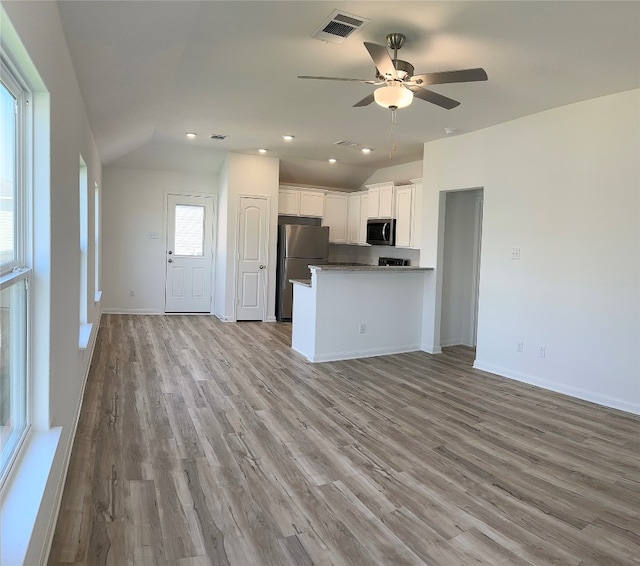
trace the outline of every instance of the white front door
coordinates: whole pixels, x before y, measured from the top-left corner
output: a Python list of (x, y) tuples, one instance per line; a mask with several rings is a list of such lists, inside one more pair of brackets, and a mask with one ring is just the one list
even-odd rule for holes
[(165, 302), (165, 312), (207, 313), (211, 311), (212, 265), (212, 238), (214, 209), (212, 196), (190, 196), (169, 194), (167, 198), (167, 236)]
[(239, 208), (237, 285), (237, 299), (236, 320), (265, 320), (267, 277), (268, 210), (268, 199), (257, 197), (241, 197)]

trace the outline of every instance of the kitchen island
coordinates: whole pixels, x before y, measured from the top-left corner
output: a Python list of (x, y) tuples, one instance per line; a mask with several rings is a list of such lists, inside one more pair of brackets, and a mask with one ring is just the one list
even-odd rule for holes
[(433, 268), (400, 266), (326, 265), (310, 265), (311, 280), (292, 280), (294, 290), (292, 326), (292, 348), (313, 362), (319, 362), (375, 356), (419, 350), (421, 341), (422, 312), (425, 278)]

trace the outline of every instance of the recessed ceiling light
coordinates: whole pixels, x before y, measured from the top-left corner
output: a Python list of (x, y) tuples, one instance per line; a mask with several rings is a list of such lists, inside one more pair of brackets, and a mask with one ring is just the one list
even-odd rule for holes
[(327, 161), (330, 161), (328, 162), (332, 164), (336, 163), (337, 160), (335, 158), (331, 158)]
[(258, 152), (262, 154), (266, 153), (267, 151), (267, 149), (261, 148), (257, 150), (259, 151)]
[(286, 141), (290, 141), (294, 139), (294, 136), (292, 135), (282, 135), (282, 138)]
[(361, 149), (362, 153), (363, 153), (367, 154), (371, 152), (372, 150), (369, 148), (363, 148)]
[(448, 127), (444, 129), (446, 135), (449, 136), (454, 135), (458, 133), (458, 129)]
[(198, 135), (196, 133), (192, 132), (188, 132), (185, 134), (187, 138), (194, 138)]

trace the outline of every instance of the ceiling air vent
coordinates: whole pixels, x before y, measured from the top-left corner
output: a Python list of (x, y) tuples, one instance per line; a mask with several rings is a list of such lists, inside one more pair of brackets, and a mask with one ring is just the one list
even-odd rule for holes
[(210, 138), (213, 140), (222, 141), (224, 141), (228, 136), (229, 135), (221, 134), (211, 134)]
[(345, 140), (341, 140), (341, 141), (334, 142), (334, 145), (340, 146), (344, 146), (352, 148), (358, 148), (360, 144), (357, 143), (352, 141)]
[(336, 10), (330, 15), (312, 35), (311, 37), (319, 40), (338, 44), (341, 43), (354, 32), (366, 26), (371, 20)]

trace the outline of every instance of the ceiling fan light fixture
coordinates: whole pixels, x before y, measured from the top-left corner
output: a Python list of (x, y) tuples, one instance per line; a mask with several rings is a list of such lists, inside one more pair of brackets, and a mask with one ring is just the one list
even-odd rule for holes
[(379, 88), (374, 91), (374, 99), (377, 104), (385, 108), (394, 110), (397, 109), (404, 108), (410, 105), (413, 99), (413, 92), (400, 84), (394, 83), (390, 83), (385, 86)]

